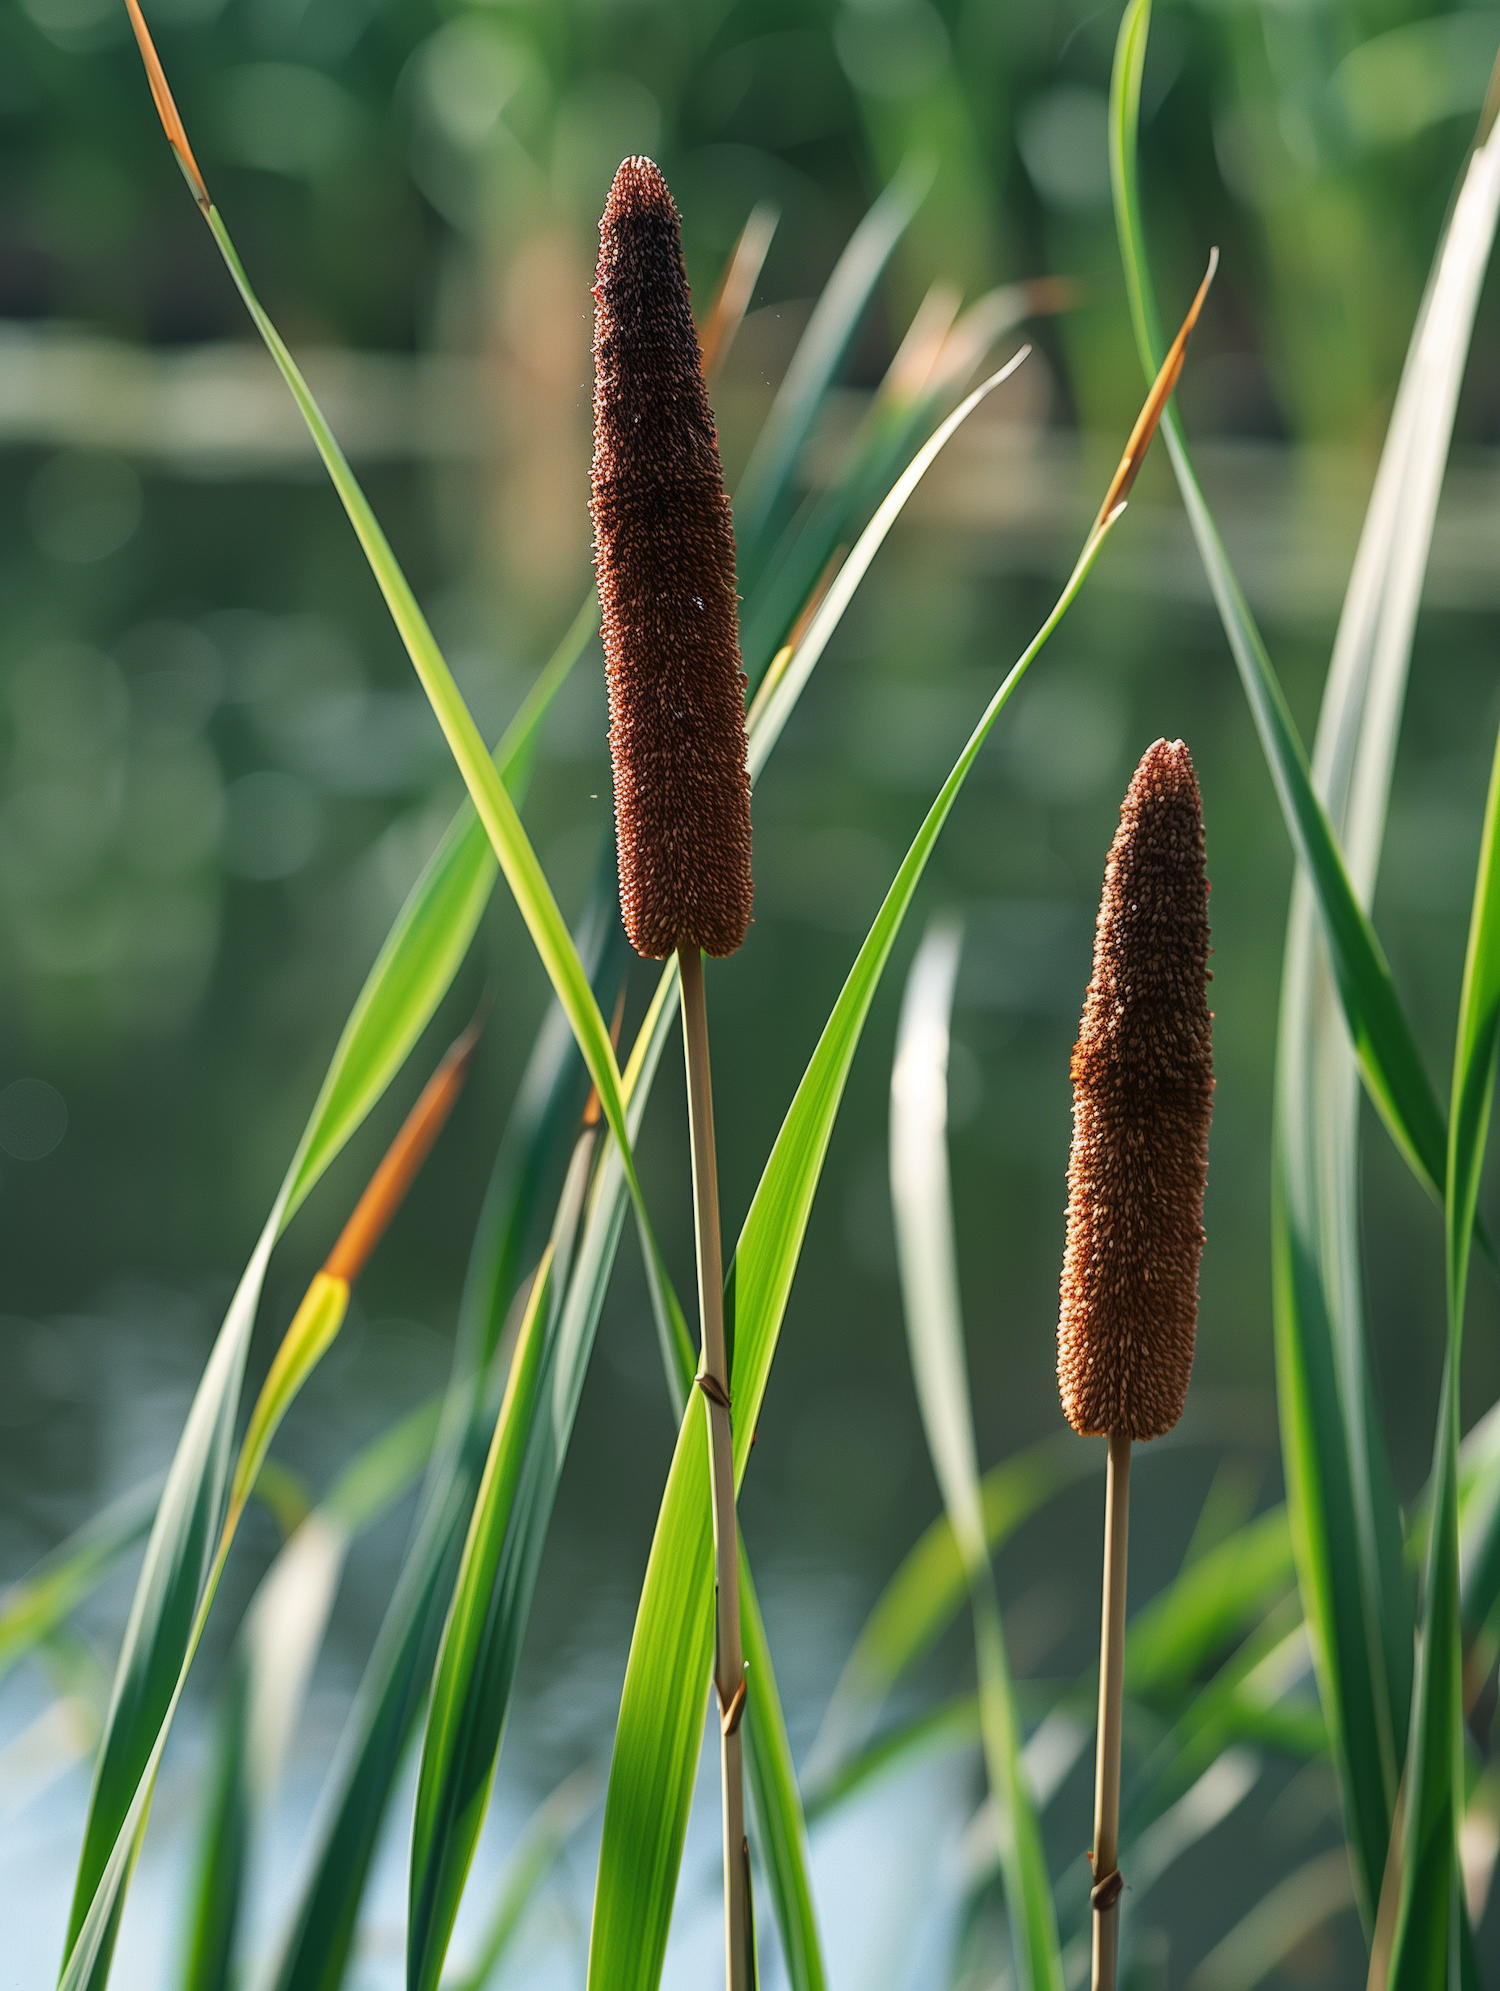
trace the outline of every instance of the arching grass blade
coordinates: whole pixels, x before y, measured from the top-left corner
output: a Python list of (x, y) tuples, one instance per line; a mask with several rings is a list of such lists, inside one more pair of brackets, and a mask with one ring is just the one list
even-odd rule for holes
[(949, 919), (932, 922), (911, 965), (901, 1012), (890, 1089), (890, 1179), (902, 1295), (914, 1380), (932, 1462), (965, 1571), (973, 1618), (982, 1735), (1018, 1983), (1024, 1991), (1062, 1991), (1062, 1968), (1050, 1881), (1033, 1799), (1021, 1759), (1021, 1737), (983, 1516), (961, 1314), (947, 1146), (947, 1079), (951, 1014), (962, 940), (961, 928)]
[(1433, 1473), (1421, 1636), (1407, 1761), (1400, 1901), (1388, 1975), (1391, 1991), (1419, 1991), (1443, 1981), (1459, 1959), (1453, 1952), (1459, 1882), (1457, 1839), (1465, 1792), (1462, 1754), (1463, 1664), (1458, 1522), (1459, 1375), (1467, 1281), (1481, 1170), (1488, 1138), (1500, 1035), (1500, 744), (1498, 739), (1486, 807), (1456, 1036), (1450, 1127), (1446, 1247), (1448, 1335)]
[(345, 1469), (323, 1502), (302, 1521), (262, 1580), (241, 1627), (222, 1700), (207, 1814), (199, 1833), (199, 1856), (183, 1981), (184, 1991), (228, 1991), (234, 1976), (240, 1916), (253, 1835), (277, 1784), (353, 1539), (413, 1483), (429, 1456), (438, 1425), (439, 1402), (433, 1399), (381, 1434)]
[(855, 230), (825, 286), (787, 371), (734, 496), (735, 528), (742, 584), (754, 580), (763, 555), (765, 537), (773, 524), (820, 404), (846, 352), (891, 253), (929, 190), (935, 171), (932, 161), (914, 156), (908, 159)]

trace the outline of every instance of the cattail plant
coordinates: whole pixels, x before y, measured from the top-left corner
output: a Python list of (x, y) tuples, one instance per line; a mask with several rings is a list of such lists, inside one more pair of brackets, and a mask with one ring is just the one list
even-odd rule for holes
[(730, 1394), (722, 1310), (722, 1268), (709, 1053), (702, 954), (730, 955), (745, 937), (752, 909), (750, 785), (737, 614), (734, 537), (681, 250), (679, 215), (662, 175), (650, 159), (629, 157), (618, 169), (602, 219), (595, 295), (595, 445), (591, 500), (607, 679), (622, 915), (631, 944), (646, 958), (679, 957), (692, 1154), (702, 1351), (697, 1382), (707, 1402), (717, 1589), (715, 1684), (720, 1713), (724, 1835), (726, 1980), (730, 1991), (746, 1991), (754, 1976), (740, 1726), (747, 1698), (741, 1639)]
[(1113, 1991), (1118, 1939), (1118, 1819), (1131, 1443), (1165, 1435), (1182, 1415), (1193, 1360), (1213, 1079), (1210, 1011), (1207, 1005), (1209, 935), (1201, 797), (1185, 744), (1159, 740), (1143, 755), (1129, 786), (1105, 869), (1090, 981), (1072, 1061), (1074, 1122), (1058, 1337), (1058, 1373), (1063, 1412), (1078, 1433), (1108, 1436), (1108, 1452), (1092, 1902), (1094, 1991)]

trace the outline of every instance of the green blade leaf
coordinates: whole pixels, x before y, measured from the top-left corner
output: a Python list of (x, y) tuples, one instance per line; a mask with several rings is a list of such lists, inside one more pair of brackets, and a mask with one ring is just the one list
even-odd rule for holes
[(742, 580), (754, 578), (761, 558), (762, 543), (775, 517), (817, 413), (894, 248), (928, 192), (936, 170), (930, 159), (909, 157), (855, 230), (826, 285), (785, 375), (734, 496), (735, 529)]
[(891, 487), (947, 393), (963, 386), (988, 351), (1035, 308), (1032, 287), (1016, 284), (988, 294), (968, 310), (949, 338), (964, 376), (956, 379), (951, 366), (941, 362), (913, 389), (902, 377), (902, 354), (896, 356), (850, 449), (849, 460), (835, 484), (789, 525), (755, 583), (747, 589), (741, 620), (741, 642), (745, 668), (752, 689), (757, 686), (854, 521), (877, 503)]
[(609, 1035), (573, 941), (512, 800), (493, 763), (423, 613), (359, 483), (283, 340), (253, 291), (218, 209), (209, 207), (206, 219), (251, 317), (294, 398), (338, 494), (448, 744), (548, 976), (577, 1037), (606, 1118), (624, 1151), (627, 1180), (645, 1222), (644, 1209), (626, 1136), (618, 1072)]
[(298, 1525), (256, 1590), (239, 1635), (220, 1712), (209, 1803), (199, 1834), (200, 1855), (187, 1948), (184, 1991), (230, 1991), (250, 1842), (278, 1782), (352, 1541), (417, 1478), (432, 1448), (440, 1406), (434, 1401), (421, 1406), (381, 1435), (349, 1464), (321, 1504)]
[(747, 1699), (745, 1720), (746, 1756), (759, 1846), (770, 1884), (788, 1979), (794, 1991), (826, 1991), (827, 1980), (809, 1872), (806, 1823), (769, 1644), (742, 1537), (739, 1561), (743, 1651), (748, 1679), (753, 1682), (753, 1703)]
[(1275, 1507), (1234, 1532), (1180, 1572), (1173, 1582), (1133, 1616), (1127, 1636), (1126, 1686), (1129, 1693), (1167, 1696), (1181, 1693), (1204, 1664), (1259, 1619), (1291, 1589), (1296, 1575), (1289, 1519), (1285, 1507)]
[(597, 1805), (603, 1789), (602, 1771), (589, 1764), (573, 1772), (550, 1794), (528, 1823), (507, 1863), (496, 1902), (473, 1965), (450, 1984), (447, 1991), (482, 1991), (492, 1981), (509, 1952), (526, 1913), (575, 1830)]
[(1500, 1041), (1500, 745), (1497, 740), (1484, 821), (1456, 1036), (1452, 1095), (1446, 1238), (1448, 1337), (1438, 1424), (1420, 1646), (1408, 1752), (1400, 1901), (1387, 1981), (1393, 1991), (1411, 1991), (1442, 1982), (1458, 1957), (1449, 1956), (1459, 1875), (1456, 1839), (1464, 1805), (1462, 1656), (1459, 1542), (1459, 1380), (1466, 1287), (1481, 1169), (1487, 1143)]
[[(333, 1772), (316, 1848), (272, 1979), (276, 1991), (333, 1991), (342, 1981), (369, 1866), (413, 1724), (426, 1696), (495, 1419), (486, 1385), (506, 1312), (518, 1287), (525, 1236), (554, 1152), (574, 1134), (588, 1086), (580, 1054), (559, 1006), (543, 1022), (498, 1153), (466, 1276), (452, 1377), (443, 1408), (437, 1454), (424, 1495), (417, 1529), (360, 1687)], [(623, 974), (627, 944), (618, 918), (586, 920), (582, 952), (596, 957), (593, 974), (596, 991), (610, 1005)], [(574, 1268), (591, 1265), (596, 1255), (588, 1226)], [(621, 1218), (626, 1190), (617, 1170), (615, 1184)], [(607, 888), (613, 912), (613, 866)]]
[[(660, 1973), (697, 1758), (712, 1643), (710, 1505), (700, 1420), (690, 1414), (681, 1426), (654, 1537), (628, 1662), (606, 1807), (590, 1949), (589, 1991), (655, 1991)], [(1029, 665), (1073, 602), (1108, 531), (1091, 540), (1050, 616), (994, 696), (919, 831), (852, 968), (782, 1126), (746, 1219), (725, 1289), (734, 1322), (735, 1463), (742, 1475), (824, 1157), (852, 1059), (879, 980), (934, 843), (987, 735)]]
[(1460, 1527), (1462, 1619), (1466, 1648), (1486, 1633), (1500, 1597), (1500, 1404), (1495, 1405), (1466, 1436), (1460, 1452)]
[[(486, 1696), (470, 1691), (487, 1669), (488, 1650), (504, 1632), (502, 1596), (496, 1580), (505, 1533), (511, 1517), (539, 1382), (545, 1331), (553, 1299), (554, 1246), (550, 1244), (532, 1285), (464, 1548), (435, 1672), (423, 1749), (414, 1822), (408, 1938), (408, 1983), (425, 1991), (437, 1985), (465, 1879), (487, 1806), (497, 1752), (486, 1731), (476, 1750), (474, 1729), (499, 1731), (503, 1710), (486, 1706)], [(596, 1142), (586, 1133), (575, 1156), (575, 1170), (560, 1215), (575, 1224)], [(473, 1763), (478, 1774), (462, 1774)]]
[(0, 1677), (65, 1621), (130, 1548), (148, 1533), (162, 1492), (162, 1481), (154, 1476), (121, 1496), (67, 1539), (0, 1597)]
[[(1169, 407), (1161, 423), (1181, 494), (1295, 849), (1314, 888), (1341, 1003), (1367, 1090), (1409, 1165), (1434, 1197), (1441, 1200), (1446, 1162), (1446, 1140), (1442, 1112), (1420, 1057), (1374, 929), (1354, 892), (1278, 679), (1196, 480), (1175, 409)], [(1120, 29), (1111, 92), (1110, 143), (1117, 226), (1137, 343), (1147, 378), (1154, 375), (1164, 346), (1148, 268), (1138, 202), (1136, 159), (1140, 88), (1151, 0), (1131, 0)]]
[[(824, 1785), (841, 1774), (839, 1766), (870, 1734), (885, 1702), (903, 1673), (929, 1652), (963, 1606), (969, 1592), (964, 1563), (947, 1514), (933, 1522), (903, 1560), (875, 1603), (846, 1661), (803, 1773), (812, 1803), (822, 1804)], [(1093, 1452), (1073, 1442), (1071, 1434), (1060, 1433), (991, 1468), (980, 1483), (987, 1551), (992, 1555), (1025, 1520), (1076, 1479), (1100, 1470)]]
[(1336, 1847), (1309, 1860), (1275, 1886), (1200, 1960), (1187, 1981), (1187, 1991), (1254, 1991), (1295, 1948), (1332, 1917), (1355, 1904), (1350, 1867), (1343, 1848)]
[(1024, 1991), (1061, 1991), (1063, 1976), (1051, 1887), (1033, 1799), (1021, 1760), (1020, 1732), (983, 1517), (961, 1314), (947, 1146), (947, 1079), (951, 1014), (962, 942), (961, 927), (941, 917), (930, 924), (909, 971), (898, 1029), (891, 1083), (889, 1154), (897, 1252), (911, 1363), (929, 1451), (968, 1581), (973, 1614), (982, 1734), (1018, 1982)]

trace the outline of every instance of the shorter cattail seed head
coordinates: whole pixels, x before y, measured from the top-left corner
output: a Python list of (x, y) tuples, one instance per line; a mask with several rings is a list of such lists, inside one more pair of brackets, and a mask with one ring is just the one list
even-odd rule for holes
[(685, 943), (717, 956), (734, 952), (745, 938), (752, 902), (750, 798), (732, 522), (690, 306), (676, 206), (656, 165), (633, 157), (619, 167), (602, 219), (595, 295), (595, 442), (591, 502), (608, 688), (622, 913), (630, 941), (641, 955), (661, 959)]
[(1115, 1433), (1137, 1440), (1165, 1435), (1182, 1414), (1193, 1361), (1213, 1080), (1210, 1011), (1207, 1005), (1209, 935), (1201, 797), (1184, 743), (1159, 740), (1143, 756), (1130, 783), (1106, 866), (1089, 988), (1072, 1060), (1074, 1124), (1058, 1338), (1058, 1372), (1063, 1411), (1080, 1434)]

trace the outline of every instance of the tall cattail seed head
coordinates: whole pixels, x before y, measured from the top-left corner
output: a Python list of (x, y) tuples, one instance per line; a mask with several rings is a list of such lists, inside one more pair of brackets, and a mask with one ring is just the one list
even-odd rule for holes
[(1080, 1434), (1115, 1432), (1136, 1440), (1162, 1436), (1176, 1424), (1184, 1405), (1193, 1359), (1213, 1078), (1210, 1011), (1207, 1005), (1209, 934), (1201, 800), (1189, 753), (1181, 741), (1158, 740), (1143, 756), (1130, 783), (1107, 863), (1096, 932), (1092, 974), (1072, 1063), (1074, 1125), (1058, 1339), (1058, 1372), (1063, 1411)]
[(745, 938), (752, 902), (750, 799), (732, 526), (682, 258), (679, 215), (657, 166), (643, 157), (620, 165), (602, 219), (595, 291), (595, 444), (591, 501), (608, 689), (622, 912), (629, 939), (641, 955), (661, 959), (686, 942), (716, 956), (732, 953)]

